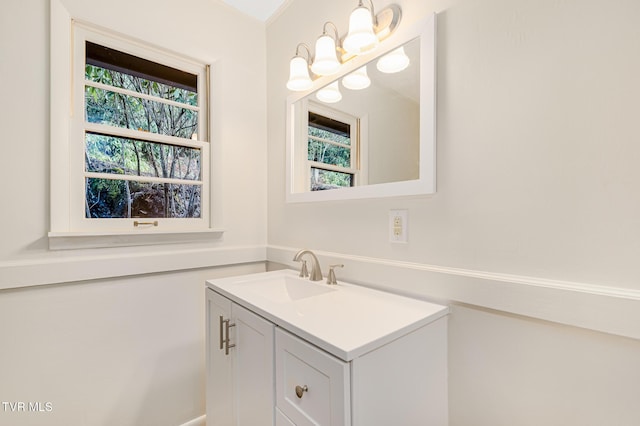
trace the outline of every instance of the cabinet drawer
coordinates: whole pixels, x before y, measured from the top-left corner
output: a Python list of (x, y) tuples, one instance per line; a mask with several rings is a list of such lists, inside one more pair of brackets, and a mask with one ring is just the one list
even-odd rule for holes
[(280, 329), (276, 329), (276, 405), (288, 418), (298, 426), (313, 425), (330, 426), (348, 426), (350, 422), (350, 383), (349, 364), (334, 357), (298, 338)]
[(297, 426), (289, 420), (277, 407), (275, 410), (275, 426)]

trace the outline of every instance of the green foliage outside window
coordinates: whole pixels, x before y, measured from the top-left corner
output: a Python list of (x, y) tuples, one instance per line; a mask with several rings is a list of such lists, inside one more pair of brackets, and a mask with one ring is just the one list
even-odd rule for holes
[[(116, 175), (127, 175), (185, 180), (185, 184), (140, 182), (134, 179), (90, 178), (86, 179), (86, 218), (158, 217), (171, 218), (200, 217), (201, 187), (187, 182), (201, 180), (201, 150), (193, 148), (118, 137), (105, 134), (87, 133), (85, 137), (85, 165), (88, 172)], [(85, 110), (87, 122), (189, 139), (197, 138), (198, 112), (191, 109), (86, 85), (85, 90)], [(92, 65), (85, 65), (85, 78), (90, 81), (128, 90), (191, 106), (198, 106), (198, 95), (194, 92), (121, 72)]]
[[(308, 160), (331, 165), (347, 168), (351, 168), (351, 143), (350, 138), (336, 132), (316, 127), (310, 125), (308, 129)], [(310, 186), (312, 191), (332, 189), (352, 186), (353, 182), (353, 174), (326, 170), (312, 166), (310, 178)]]

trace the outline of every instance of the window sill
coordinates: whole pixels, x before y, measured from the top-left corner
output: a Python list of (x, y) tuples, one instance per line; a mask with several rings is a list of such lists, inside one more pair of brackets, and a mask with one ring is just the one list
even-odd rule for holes
[(96, 248), (124, 247), (150, 245), (208, 241), (222, 238), (225, 229), (214, 228), (213, 229), (186, 231), (171, 231), (136, 233), (127, 231), (117, 232), (49, 232), (49, 250), (62, 250)]

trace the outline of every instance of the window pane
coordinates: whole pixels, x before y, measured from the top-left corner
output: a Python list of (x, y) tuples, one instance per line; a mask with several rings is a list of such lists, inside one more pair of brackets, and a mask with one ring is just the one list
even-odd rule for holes
[(91, 42), (87, 40), (85, 43), (85, 62), (87, 64), (125, 73), (161, 83), (166, 83), (170, 85), (180, 87), (195, 92), (197, 91), (198, 79), (197, 75), (189, 72), (127, 53)]
[(134, 97), (89, 86), (85, 86), (86, 118), (88, 122), (97, 123), (119, 127), (190, 139), (197, 131), (197, 125), (198, 115), (195, 111), (162, 103)]
[(321, 129), (310, 125), (308, 129), (309, 136), (320, 138), (332, 141), (346, 145), (350, 145), (351, 140), (350, 139), (349, 134), (344, 134), (333, 131)]
[(88, 178), (86, 182), (86, 218), (199, 218), (201, 213), (201, 187), (197, 185), (181, 185), (104, 179)]
[(310, 135), (315, 136), (345, 144), (350, 144), (350, 125), (341, 121), (337, 120), (309, 111), (308, 115), (309, 131)]
[(311, 167), (310, 185), (311, 191), (315, 191), (335, 189), (343, 187), (349, 187), (353, 185), (353, 174), (330, 171)]
[(131, 75), (126, 73), (87, 64), (85, 67), (85, 78), (90, 81), (104, 84), (128, 90), (194, 106), (198, 105), (197, 92), (169, 84), (165, 84), (157, 81), (153, 81), (137, 76)]
[(99, 173), (120, 174), (192, 180), (200, 180), (201, 153), (199, 149), (143, 141), (92, 133), (85, 133), (85, 163), (86, 171)]
[(325, 143), (309, 138), (308, 145), (308, 160), (326, 164), (330, 164), (342, 167), (351, 167), (351, 152), (350, 148), (337, 146), (329, 143)]

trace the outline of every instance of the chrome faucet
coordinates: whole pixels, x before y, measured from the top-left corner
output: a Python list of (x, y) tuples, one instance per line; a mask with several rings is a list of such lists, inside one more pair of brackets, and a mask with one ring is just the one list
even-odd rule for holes
[(295, 261), (303, 261), (303, 269), (307, 264), (302, 260), (302, 256), (308, 253), (312, 257), (310, 277), (308, 278), (312, 281), (322, 281), (323, 277), (319, 263), (317, 258), (314, 253), (307, 249), (303, 249), (296, 253), (293, 259)]

